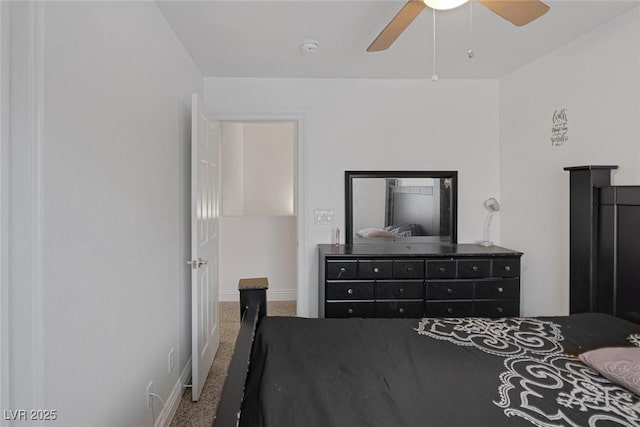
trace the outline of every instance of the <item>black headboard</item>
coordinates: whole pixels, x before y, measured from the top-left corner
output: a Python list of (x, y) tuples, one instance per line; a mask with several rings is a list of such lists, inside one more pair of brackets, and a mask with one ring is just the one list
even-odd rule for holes
[(593, 166), (565, 167), (570, 173), (570, 313), (595, 312), (607, 313), (640, 324), (640, 186), (610, 186), (611, 173), (617, 166)]

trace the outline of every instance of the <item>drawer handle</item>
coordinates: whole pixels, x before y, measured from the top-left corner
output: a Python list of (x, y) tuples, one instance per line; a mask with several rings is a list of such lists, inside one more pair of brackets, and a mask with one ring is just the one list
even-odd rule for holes
[(443, 272), (441, 273), (445, 272), (445, 268), (443, 267), (439, 267), (439, 272)]
[(453, 312), (453, 309), (450, 307), (447, 308), (447, 313), (450, 314), (454, 313)]
[(348, 314), (353, 314), (353, 310), (354, 309), (350, 308), (347, 310)]
[(341, 267), (340, 269), (340, 273), (344, 273), (346, 270), (346, 268), (345, 267)]
[(399, 293), (403, 293), (404, 291), (403, 287), (402, 289), (401, 287), (399, 290)]
[(500, 293), (501, 293), (505, 290), (501, 287), (500, 287), (496, 290)]
[(353, 290), (354, 289), (350, 288), (347, 290), (347, 293), (351, 295), (352, 293), (353, 295)]
[(479, 271), (478, 270), (478, 268), (475, 264), (473, 267), (472, 265), (472, 270), (475, 272)]
[(378, 273), (379, 272), (379, 268), (378, 267), (374, 267), (373, 271), (374, 273)]
[(399, 308), (399, 313), (402, 314), (405, 312), (404, 308)]
[(447, 294), (452, 294), (453, 292), (454, 291), (450, 288), (447, 288)]
[(502, 307), (497, 307), (497, 312), (499, 313), (503, 313), (503, 311), (504, 311)]
[(412, 272), (413, 270), (413, 268), (411, 267), (407, 267), (406, 270), (408, 272)]
[(506, 266), (505, 265), (504, 270), (508, 272), (511, 271), (511, 267), (510, 266)]

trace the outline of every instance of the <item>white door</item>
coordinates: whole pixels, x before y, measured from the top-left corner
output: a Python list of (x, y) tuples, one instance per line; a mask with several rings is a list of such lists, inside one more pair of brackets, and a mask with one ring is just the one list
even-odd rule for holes
[(192, 255), (190, 262), (192, 269), (192, 401), (198, 400), (219, 345), (218, 286), (219, 169), (219, 125), (213, 118), (198, 95), (194, 94), (192, 98), (192, 117), (191, 226)]

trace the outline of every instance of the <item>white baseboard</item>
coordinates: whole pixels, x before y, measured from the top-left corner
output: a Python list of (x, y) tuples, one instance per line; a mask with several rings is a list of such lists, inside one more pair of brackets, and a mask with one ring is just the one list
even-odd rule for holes
[(173, 388), (164, 408), (158, 415), (153, 427), (168, 427), (170, 424), (181, 401), (181, 400), (185, 386), (190, 381), (192, 370), (192, 363), (190, 358)]
[[(267, 301), (297, 301), (297, 289), (284, 289), (280, 290), (272, 289), (267, 289)], [(232, 291), (219, 291), (219, 301), (224, 302), (235, 302), (239, 301), (239, 292), (236, 290)]]

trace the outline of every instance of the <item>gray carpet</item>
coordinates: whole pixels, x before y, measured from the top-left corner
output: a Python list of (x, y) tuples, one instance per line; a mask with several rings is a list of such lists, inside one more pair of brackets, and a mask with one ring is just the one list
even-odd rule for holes
[[(171, 423), (171, 427), (210, 427), (216, 410), (232, 353), (240, 323), (238, 302), (220, 302), (220, 345), (198, 402), (191, 402), (191, 388), (185, 391)], [(296, 301), (272, 301), (268, 302), (267, 313), (274, 316), (296, 316)]]

